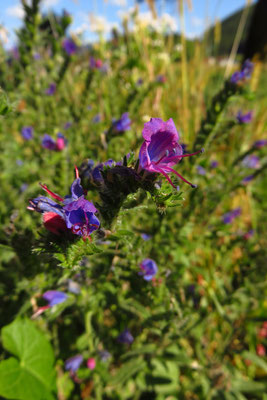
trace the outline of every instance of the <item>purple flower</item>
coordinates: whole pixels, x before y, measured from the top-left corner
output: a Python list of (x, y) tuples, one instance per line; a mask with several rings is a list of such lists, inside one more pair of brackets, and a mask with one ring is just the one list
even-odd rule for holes
[(156, 81), (156, 82), (161, 83), (165, 83), (166, 81), (166, 76), (162, 74), (158, 75), (157, 74)]
[(65, 369), (71, 371), (69, 372), (75, 373), (78, 369), (82, 363), (83, 361), (83, 356), (79, 354), (70, 358), (65, 361)]
[(24, 164), (22, 160), (18, 159), (16, 161), (16, 165), (18, 166), (22, 166)]
[(95, 59), (94, 57), (90, 57), (90, 67), (93, 69), (101, 69), (103, 65), (103, 61), (100, 59)]
[(95, 123), (99, 123), (101, 120), (101, 114), (97, 114), (93, 117), (92, 122)]
[(131, 121), (129, 117), (129, 113), (127, 112), (125, 113), (123, 113), (120, 119), (113, 121), (113, 127), (116, 132), (123, 132), (130, 129), (131, 123)]
[(247, 113), (242, 114), (242, 113), (243, 112), (239, 111), (236, 116), (237, 120), (239, 124), (243, 124), (250, 123), (252, 121), (252, 117), (253, 115), (252, 111), (250, 111)]
[(21, 133), (22, 137), (26, 140), (31, 140), (33, 137), (33, 127), (31, 126), (24, 126), (21, 131)]
[(68, 129), (72, 126), (72, 122), (66, 122), (64, 125), (64, 129), (67, 130)]
[(67, 143), (67, 141), (63, 134), (59, 132), (57, 135), (57, 137), (56, 142), (50, 135), (46, 134), (44, 135), (42, 141), (42, 147), (53, 151), (61, 151), (66, 147)]
[(143, 276), (143, 278), (147, 281), (151, 280), (157, 272), (158, 270), (157, 264), (151, 259), (144, 259), (140, 265), (141, 270), (142, 271), (138, 273)]
[(68, 55), (71, 56), (71, 55), (76, 53), (77, 49), (77, 45), (76, 44), (72, 39), (67, 38), (63, 40), (62, 46)]
[(230, 82), (236, 84), (250, 78), (253, 70), (254, 64), (248, 60), (246, 60), (243, 65), (241, 69), (241, 71), (237, 71), (233, 73), (230, 79)]
[(202, 176), (206, 175), (206, 171), (202, 166), (198, 165), (196, 168), (199, 175), (203, 175)]
[(67, 204), (64, 208), (65, 215), (67, 227), (72, 230), (73, 233), (84, 237), (88, 237), (91, 233), (99, 228), (100, 224), (99, 220), (94, 214), (97, 210), (93, 204), (87, 200), (82, 197), (79, 197), (79, 199)]
[(23, 183), (20, 187), (20, 189), (19, 189), (22, 194), (26, 189), (27, 191), (27, 189), (29, 185), (27, 183)]
[(248, 175), (247, 177), (243, 178), (244, 179), (240, 182), (244, 185), (245, 185), (252, 181), (254, 179), (254, 175)]
[(136, 86), (138, 87), (142, 86), (144, 82), (142, 78), (139, 78), (136, 82)]
[(210, 163), (210, 167), (212, 168), (216, 168), (218, 165), (218, 161), (214, 160), (213, 159)]
[(255, 141), (253, 145), (255, 147), (259, 149), (263, 147), (267, 144), (267, 139), (263, 139), (261, 140)]
[(55, 291), (51, 290), (44, 293), (42, 297), (49, 302), (49, 307), (52, 307), (63, 302), (67, 299), (68, 296), (64, 293), (60, 291)]
[(243, 235), (245, 236), (243, 236), (245, 240), (248, 240), (253, 237), (254, 233), (255, 233), (253, 229), (250, 230)]
[(80, 287), (80, 285), (76, 282), (71, 279), (68, 279), (68, 291), (75, 294), (79, 294), (81, 290)]
[(179, 135), (172, 119), (169, 119), (166, 123), (159, 118), (151, 118), (150, 122), (144, 123), (144, 128), (142, 133), (145, 140), (140, 149), (139, 155), (140, 167), (150, 172), (161, 173), (176, 190), (176, 187), (168, 176), (169, 173), (174, 173), (181, 179), (195, 189), (196, 185), (192, 184), (181, 176), (178, 172), (171, 168), (173, 166), (179, 162), (182, 158), (204, 152), (201, 150), (195, 153), (183, 155), (183, 151), (182, 146), (178, 143), (179, 139)]
[(99, 351), (99, 355), (100, 359), (102, 362), (106, 362), (111, 356), (111, 354), (106, 350), (101, 350), (103, 351)]
[(33, 55), (33, 58), (36, 60), (40, 60), (41, 59), (41, 55), (37, 52), (36, 51)]
[(51, 83), (49, 87), (45, 90), (45, 94), (51, 96), (55, 94), (56, 89), (56, 85), (55, 83)]
[(112, 159), (110, 159), (104, 163), (102, 163), (98, 164), (94, 169), (93, 168), (91, 174), (94, 181), (98, 183), (101, 183), (103, 181), (103, 177), (101, 173), (104, 169), (104, 166), (112, 167), (114, 162)]
[(257, 167), (258, 169), (260, 165), (259, 162), (259, 157), (258, 157), (255, 155), (247, 155), (242, 162), (242, 164), (244, 167), (256, 169)]
[(232, 223), (233, 220), (237, 217), (241, 215), (241, 208), (239, 207), (237, 208), (232, 210), (227, 213), (226, 213), (222, 216), (222, 220), (224, 224), (228, 224)]
[(73, 233), (87, 238), (93, 231), (99, 228), (100, 223), (94, 214), (97, 211), (93, 204), (84, 198), (84, 192), (82, 187), (80, 178), (78, 176), (78, 171), (76, 167), (76, 175), (77, 177), (71, 185), (71, 195), (64, 196), (64, 198), (49, 190), (46, 185), (40, 185), (44, 190), (51, 195), (54, 199), (63, 203), (63, 206), (43, 195), (31, 200), (28, 209), (42, 213), (45, 227), (54, 233), (58, 234), (67, 229), (71, 229)]
[(125, 344), (131, 344), (134, 340), (134, 339), (129, 330), (127, 329), (126, 329), (117, 337), (117, 341), (120, 343)]
[(144, 233), (142, 233), (141, 236), (144, 241), (146, 241), (150, 240), (152, 236), (148, 234)]

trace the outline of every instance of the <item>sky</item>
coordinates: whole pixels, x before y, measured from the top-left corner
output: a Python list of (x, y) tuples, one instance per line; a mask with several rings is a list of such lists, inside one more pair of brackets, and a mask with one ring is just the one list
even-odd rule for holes
[[(42, 11), (46, 12), (50, 10), (61, 13), (63, 9), (67, 10), (73, 17), (73, 22), (70, 28), (70, 33), (79, 33), (83, 32), (83, 39), (88, 42), (96, 40), (97, 36), (92, 30), (94, 27), (94, 23), (90, 17), (92, 14), (98, 18), (97, 21), (103, 25), (108, 32), (114, 25), (120, 27), (121, 19), (122, 15), (129, 12), (136, 4), (135, 0), (42, 0)], [(211, 24), (217, 19), (222, 19), (243, 7), (249, 0), (191, 0), (192, 6), (192, 11), (185, 5), (185, 28), (187, 36), (191, 38), (201, 36), (208, 23)], [(14, 31), (21, 26), (23, 14), (23, 11), (19, 0), (0, 0), (1, 11), (0, 18), (0, 25), (3, 25), (8, 31), (8, 42), (4, 45), (9, 48), (15, 45), (15, 35)], [(177, 8), (178, 0), (157, 0), (159, 14), (167, 13), (171, 15), (175, 22), (179, 32), (179, 24)], [(139, 8), (140, 12), (144, 17), (150, 11), (145, 1)], [(252, 4), (257, 0), (250, 0)]]

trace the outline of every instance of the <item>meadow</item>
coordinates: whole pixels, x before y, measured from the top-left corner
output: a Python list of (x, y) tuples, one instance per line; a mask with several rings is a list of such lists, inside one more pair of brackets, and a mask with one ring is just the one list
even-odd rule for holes
[(54, 19), (52, 32), (45, 17), (40, 16), (38, 0), (34, 0), (31, 6), (25, 6), (24, 26), (18, 33), (18, 46), (9, 53), (0, 45), (0, 219), (0, 277), (1, 313), (0, 398), (17, 400), (87, 399), (124, 400), (196, 400), (224, 400), (267, 399), (267, 358), (266, 202), (267, 186), (266, 65), (256, 60), (243, 60), (238, 56), (226, 75), (224, 63), (207, 55), (207, 40), (189, 42), (183, 36), (178, 40), (164, 27), (156, 30), (139, 22), (137, 12), (124, 21), (122, 34), (115, 31), (108, 42), (101, 37), (89, 48), (66, 33), (72, 17), (65, 12)]

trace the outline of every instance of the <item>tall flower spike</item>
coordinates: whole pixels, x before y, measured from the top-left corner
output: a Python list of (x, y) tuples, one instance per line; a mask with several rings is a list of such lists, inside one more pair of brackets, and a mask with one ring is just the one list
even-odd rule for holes
[(204, 152), (204, 149), (191, 154), (183, 154), (182, 146), (178, 143), (179, 139), (179, 135), (172, 119), (165, 122), (158, 118), (151, 118), (151, 120), (144, 124), (144, 128), (142, 133), (145, 140), (140, 149), (139, 157), (140, 163), (140, 167), (150, 172), (161, 173), (175, 189), (176, 187), (167, 174), (173, 173), (179, 177), (183, 181), (188, 184), (193, 188), (198, 187), (188, 181), (175, 170), (170, 167), (175, 166), (182, 158), (192, 156)]

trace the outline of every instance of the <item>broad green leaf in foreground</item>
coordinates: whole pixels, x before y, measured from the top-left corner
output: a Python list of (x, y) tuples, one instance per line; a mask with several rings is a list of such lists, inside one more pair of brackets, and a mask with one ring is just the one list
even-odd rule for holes
[(54, 361), (54, 357), (51, 345), (47, 340), (42, 333), (37, 330), (33, 322), (26, 319), (18, 319), (2, 329), (2, 339), (3, 347), (15, 356), (1, 362), (0, 365), (0, 395), (8, 399), (25, 400), (51, 400), (55, 398), (52, 393), (55, 388), (55, 377), (53, 367)]

